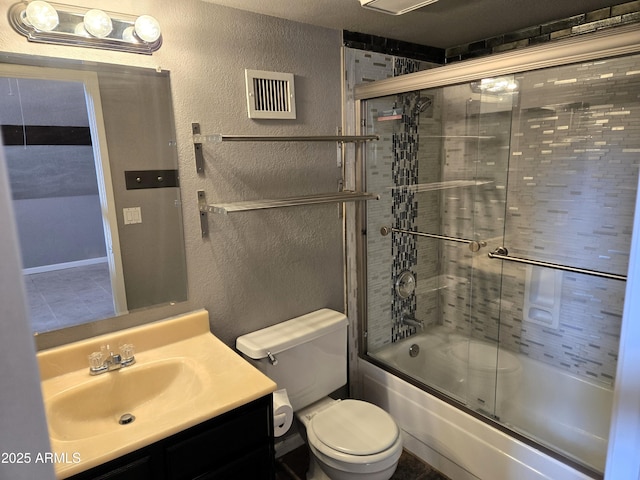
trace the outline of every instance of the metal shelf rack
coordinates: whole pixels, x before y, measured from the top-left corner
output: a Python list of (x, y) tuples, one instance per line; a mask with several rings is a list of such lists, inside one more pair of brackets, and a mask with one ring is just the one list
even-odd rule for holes
[[(288, 207), (350, 202), (378, 199), (378, 195), (365, 192), (343, 191), (273, 199), (267, 199), (226, 203), (207, 203), (205, 191), (201, 190), (197, 192), (201, 224), (201, 231), (203, 238), (208, 236), (208, 213), (223, 214)], [(197, 170), (199, 174), (204, 172), (204, 160), (202, 144), (209, 142), (213, 143), (230, 142), (323, 142), (354, 143), (373, 141), (380, 139), (377, 135), (357, 136), (336, 135), (332, 136), (263, 136), (241, 135), (201, 135), (199, 123), (192, 123), (192, 129)]]

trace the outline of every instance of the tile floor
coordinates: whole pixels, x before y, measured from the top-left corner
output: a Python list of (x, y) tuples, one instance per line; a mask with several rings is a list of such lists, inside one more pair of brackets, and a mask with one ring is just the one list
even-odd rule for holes
[[(450, 479), (423, 462), (409, 452), (404, 451), (399, 462), (398, 467), (391, 480), (450, 480)], [(308, 451), (306, 446), (302, 446), (278, 459), (276, 463), (276, 480), (305, 480), (308, 463)]]
[(54, 330), (108, 317), (114, 316), (114, 308), (108, 266), (107, 262), (91, 265), (28, 275), (24, 277), (33, 332), (44, 332)]

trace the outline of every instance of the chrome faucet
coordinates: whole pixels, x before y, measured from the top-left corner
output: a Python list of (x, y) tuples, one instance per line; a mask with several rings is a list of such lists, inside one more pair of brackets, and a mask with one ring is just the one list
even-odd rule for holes
[(401, 324), (409, 326), (418, 327), (421, 331), (424, 327), (423, 321), (416, 319), (408, 310), (404, 310), (401, 315)]
[(111, 371), (117, 370), (135, 364), (134, 347), (132, 344), (124, 344), (119, 347), (119, 353), (114, 353), (108, 345), (101, 347), (101, 351), (92, 353), (88, 356), (90, 365), (89, 370), (91, 375), (97, 375)]

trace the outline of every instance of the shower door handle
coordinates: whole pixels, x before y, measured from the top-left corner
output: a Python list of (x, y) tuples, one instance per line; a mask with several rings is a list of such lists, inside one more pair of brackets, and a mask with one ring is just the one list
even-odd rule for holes
[[(508, 251), (506, 247), (502, 246), (501, 247), (497, 247), (494, 251), (489, 253), (488, 256), (490, 258), (499, 258), (508, 256)], [(505, 259), (507, 258), (502, 258)]]
[(626, 281), (627, 277), (623, 275), (581, 268), (541, 261), (517, 257), (508, 256), (508, 250), (504, 247), (499, 247), (487, 254), (490, 259), (497, 259), (519, 263), (570, 272), (588, 275), (603, 278), (615, 280)]

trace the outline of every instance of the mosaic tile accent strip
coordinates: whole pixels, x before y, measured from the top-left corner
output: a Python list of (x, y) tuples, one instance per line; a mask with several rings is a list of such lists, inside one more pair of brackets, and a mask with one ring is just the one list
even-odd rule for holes
[(400, 58), (409, 58), (418, 60), (424, 63), (443, 64), (445, 56), (445, 50), (441, 48), (433, 47), (406, 42), (373, 35), (343, 30), (343, 44), (350, 49), (355, 49), (365, 51), (376, 52)]
[(517, 31), (445, 49), (445, 63), (451, 63), (457, 61), (485, 56), (506, 51), (518, 49), (563, 38), (581, 35), (608, 28), (640, 22), (640, 1), (637, 0), (596, 10), (538, 25), (531, 26)]
[[(418, 147), (417, 124), (418, 118), (405, 113), (402, 117), (400, 131), (393, 134), (392, 142), (393, 148), (393, 159), (392, 168), (394, 185), (400, 186), (416, 185), (418, 172), (417, 151)], [(392, 232), (392, 278), (396, 281), (404, 271), (410, 271), (415, 277), (416, 273), (414, 267), (417, 262), (416, 238), (410, 235)], [(411, 231), (415, 230), (414, 226), (418, 212), (418, 203), (414, 192), (405, 188), (394, 188), (392, 210), (394, 228)], [(415, 317), (416, 301), (414, 293), (405, 299), (400, 298), (392, 283), (392, 316), (394, 323), (392, 330), (392, 342), (402, 338), (408, 334), (415, 333), (416, 327), (407, 327), (401, 324), (401, 317), (404, 312)], [(408, 107), (407, 95), (401, 95), (399, 99), (404, 103), (403, 108)]]
[[(415, 191), (404, 187), (418, 184), (418, 165), (419, 125), (420, 113), (416, 106), (419, 99), (419, 92), (412, 92), (398, 95), (395, 106), (402, 114), (398, 131), (394, 133), (392, 139), (393, 161), (392, 166), (393, 190), (393, 203), (392, 207), (393, 227), (401, 230), (414, 231), (418, 212), (418, 204)], [(394, 282), (390, 287), (392, 291), (392, 314), (393, 324), (390, 339), (394, 342), (416, 332), (417, 327), (403, 325), (401, 321), (403, 313), (415, 317), (416, 307), (416, 297), (415, 293), (404, 299), (397, 294), (394, 284), (404, 271), (409, 271), (416, 277), (417, 251), (416, 236), (392, 232), (392, 278)], [(394, 66), (394, 76), (415, 72), (419, 70), (419, 63), (413, 60), (396, 58)]]

